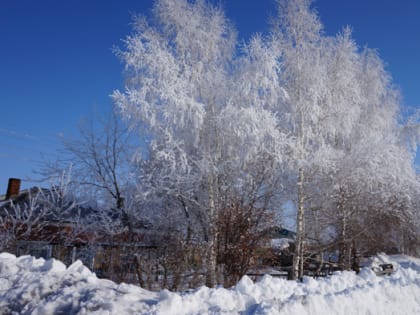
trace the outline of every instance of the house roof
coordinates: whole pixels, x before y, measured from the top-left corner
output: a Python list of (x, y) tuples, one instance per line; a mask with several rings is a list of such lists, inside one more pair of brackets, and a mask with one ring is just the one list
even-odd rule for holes
[(52, 221), (50, 222), (58, 221), (62, 223), (73, 223), (77, 217), (78, 220), (85, 218), (90, 215), (96, 210), (91, 207), (84, 207), (83, 205), (79, 205), (72, 200), (68, 198), (59, 199), (59, 195), (55, 195), (52, 190), (38, 187), (33, 187), (31, 188), (20, 191), (20, 193), (0, 202), (0, 216), (5, 216), (6, 212), (13, 215), (13, 209), (12, 205), (19, 206), (23, 211), (23, 207), (28, 207), (30, 202), (30, 197), (37, 198), (37, 202), (31, 214), (34, 218), (42, 214), (44, 221)]
[(40, 194), (37, 204), (30, 216), (37, 218), (42, 215), (42, 221), (57, 224), (70, 224), (83, 222), (90, 223), (97, 221), (99, 216), (106, 218), (110, 221), (115, 222), (121, 221), (121, 222), (129, 220), (132, 228), (137, 231), (142, 230), (149, 229), (153, 226), (149, 221), (140, 219), (132, 220), (133, 218), (125, 217), (123, 213), (114, 209), (100, 209), (87, 204), (79, 204), (70, 198), (64, 198), (61, 201), (59, 194), (50, 189), (35, 187), (29, 189), (23, 190), (17, 195), (13, 196), (9, 200), (0, 201), (0, 216), (11, 215), (18, 215), (13, 213), (12, 203), (22, 208), (29, 204), (30, 198), (35, 197)]
[(294, 240), (296, 236), (296, 233), (287, 229), (278, 226), (275, 226), (268, 228), (265, 232), (267, 236), (268, 237), (272, 239), (290, 239)]

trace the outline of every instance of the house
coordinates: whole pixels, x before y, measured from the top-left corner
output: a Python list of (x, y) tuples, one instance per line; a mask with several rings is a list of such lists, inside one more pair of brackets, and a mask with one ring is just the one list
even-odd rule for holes
[[(264, 231), (269, 241), (267, 248), (270, 254), (264, 256), (266, 257), (262, 264), (265, 266), (275, 267), (276, 272), (281, 271), (289, 273), (289, 278), (291, 274), (293, 262), (293, 258), (295, 250), (295, 243), (296, 233), (287, 229), (278, 226), (274, 226)], [(311, 276), (326, 276), (339, 269), (336, 261), (331, 259), (331, 253), (324, 253), (325, 257), (321, 257), (319, 252), (317, 249), (317, 243), (315, 239), (307, 238), (306, 243), (305, 254), (303, 266), (304, 270), (304, 275)]]
[(77, 259), (81, 259), (90, 266), (92, 258), (86, 254), (85, 245), (89, 243), (94, 235), (87, 230), (83, 229), (82, 225), (90, 209), (77, 206), (75, 202), (62, 198), (58, 190), (36, 187), (20, 190), (20, 179), (10, 178), (6, 194), (0, 201), (0, 232), (2, 240), (0, 244), (2, 248), (19, 256), (27, 254), (48, 259), (52, 257), (58, 258), (68, 265)]
[(292, 266), (293, 260), (294, 246), (294, 242), (296, 235), (296, 233), (287, 229), (278, 226), (274, 226), (265, 230), (264, 233), (269, 243), (267, 247), (270, 252), (267, 259), (264, 262), (264, 264), (272, 266), (279, 267), (286, 269)]
[(139, 254), (150, 257), (156, 254), (156, 237), (151, 237), (150, 224), (144, 221), (139, 221), (133, 226), (135, 231), (131, 233), (123, 229), (118, 232), (111, 233), (105, 230), (98, 220), (114, 222), (122, 219), (120, 215), (110, 210), (106, 211), (75, 202), (72, 198), (63, 194), (59, 188), (53, 187), (49, 189), (34, 187), (20, 191), (20, 179), (10, 178), (6, 195), (0, 197), (0, 250), (7, 251), (19, 256), (24, 255), (30, 255), (47, 259), (56, 258), (68, 265), (79, 259), (92, 270), (105, 277), (118, 281), (136, 282), (126, 278), (135, 276), (135, 272), (132, 267), (134, 254)]

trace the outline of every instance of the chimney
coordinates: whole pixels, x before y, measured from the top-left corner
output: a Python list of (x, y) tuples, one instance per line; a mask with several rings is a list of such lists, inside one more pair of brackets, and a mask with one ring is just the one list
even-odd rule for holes
[(11, 197), (19, 194), (20, 190), (20, 188), (21, 180), (16, 178), (9, 178), (8, 186), (6, 196), (6, 200), (11, 198)]

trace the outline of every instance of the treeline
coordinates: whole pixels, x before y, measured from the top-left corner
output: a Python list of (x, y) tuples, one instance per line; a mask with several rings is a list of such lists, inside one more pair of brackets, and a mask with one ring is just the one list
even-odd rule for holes
[(218, 221), (232, 205), (268, 211), (280, 211), (282, 204), (292, 200), (296, 213), (296, 236), (293, 272), (295, 278), (302, 277), (307, 239), (318, 240), (320, 250), (338, 249), (341, 266), (346, 269), (350, 267), (350, 254), (355, 246), (360, 251), (384, 250), (394, 248), (408, 250), (418, 231), (418, 180), (414, 167), (418, 128), (415, 115), (409, 118), (402, 116), (400, 96), (376, 51), (366, 48), (360, 49), (352, 38), (350, 29), (345, 28), (335, 36), (326, 36), (319, 18), (308, 0), (278, 1), (278, 14), (271, 22), (271, 32), (266, 35), (256, 35), (243, 45), (238, 44), (235, 30), (221, 9), (205, 2), (175, 1), (155, 1), (151, 18), (140, 16), (136, 18), (134, 32), (125, 39), (125, 47), (117, 53), (125, 64), (126, 83), (124, 91), (114, 91), (113, 98), (121, 116), (148, 141), (147, 153), (139, 165), (141, 193), (146, 208), (152, 208), (185, 222), (185, 229), (190, 229), (207, 247), (208, 285), (216, 285)]

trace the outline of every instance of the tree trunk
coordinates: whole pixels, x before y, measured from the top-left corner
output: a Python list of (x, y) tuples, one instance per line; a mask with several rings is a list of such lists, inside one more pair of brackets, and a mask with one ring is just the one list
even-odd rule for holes
[(305, 231), (304, 222), (304, 211), (305, 213), (304, 204), (304, 193), (303, 191), (304, 173), (302, 166), (299, 170), (299, 177), (297, 187), (298, 185), (298, 203), (297, 212), (296, 231), (295, 250), (293, 258), (292, 275), (292, 279), (300, 279), (303, 275), (303, 264), (304, 242), (304, 235)]
[(207, 267), (206, 276), (206, 286), (211, 288), (215, 286), (217, 282), (216, 279), (217, 258), (217, 255), (215, 243), (213, 240), (209, 240), (208, 244), (207, 253), (207, 258), (206, 256), (207, 264), (206, 262)]
[(207, 243), (206, 268), (207, 266), (206, 279), (206, 286), (210, 287), (214, 287), (216, 284), (217, 252), (216, 246), (218, 236), (217, 233), (217, 214), (216, 210), (215, 201), (214, 181), (213, 176), (210, 176), (209, 181), (209, 220), (208, 235), (209, 237)]
[(134, 262), (136, 273), (138, 278), (139, 284), (140, 287), (145, 288), (145, 283), (142, 276), (143, 275), (142, 270), (142, 264), (140, 258), (137, 256), (139, 255), (134, 255)]
[(338, 210), (340, 221), (340, 228), (339, 245), (339, 249), (338, 264), (341, 270), (348, 270), (349, 268), (348, 258), (349, 254), (349, 246), (347, 238), (348, 238), (347, 232), (348, 228), (348, 222), (347, 215), (345, 212), (344, 189), (340, 186), (339, 191)]

